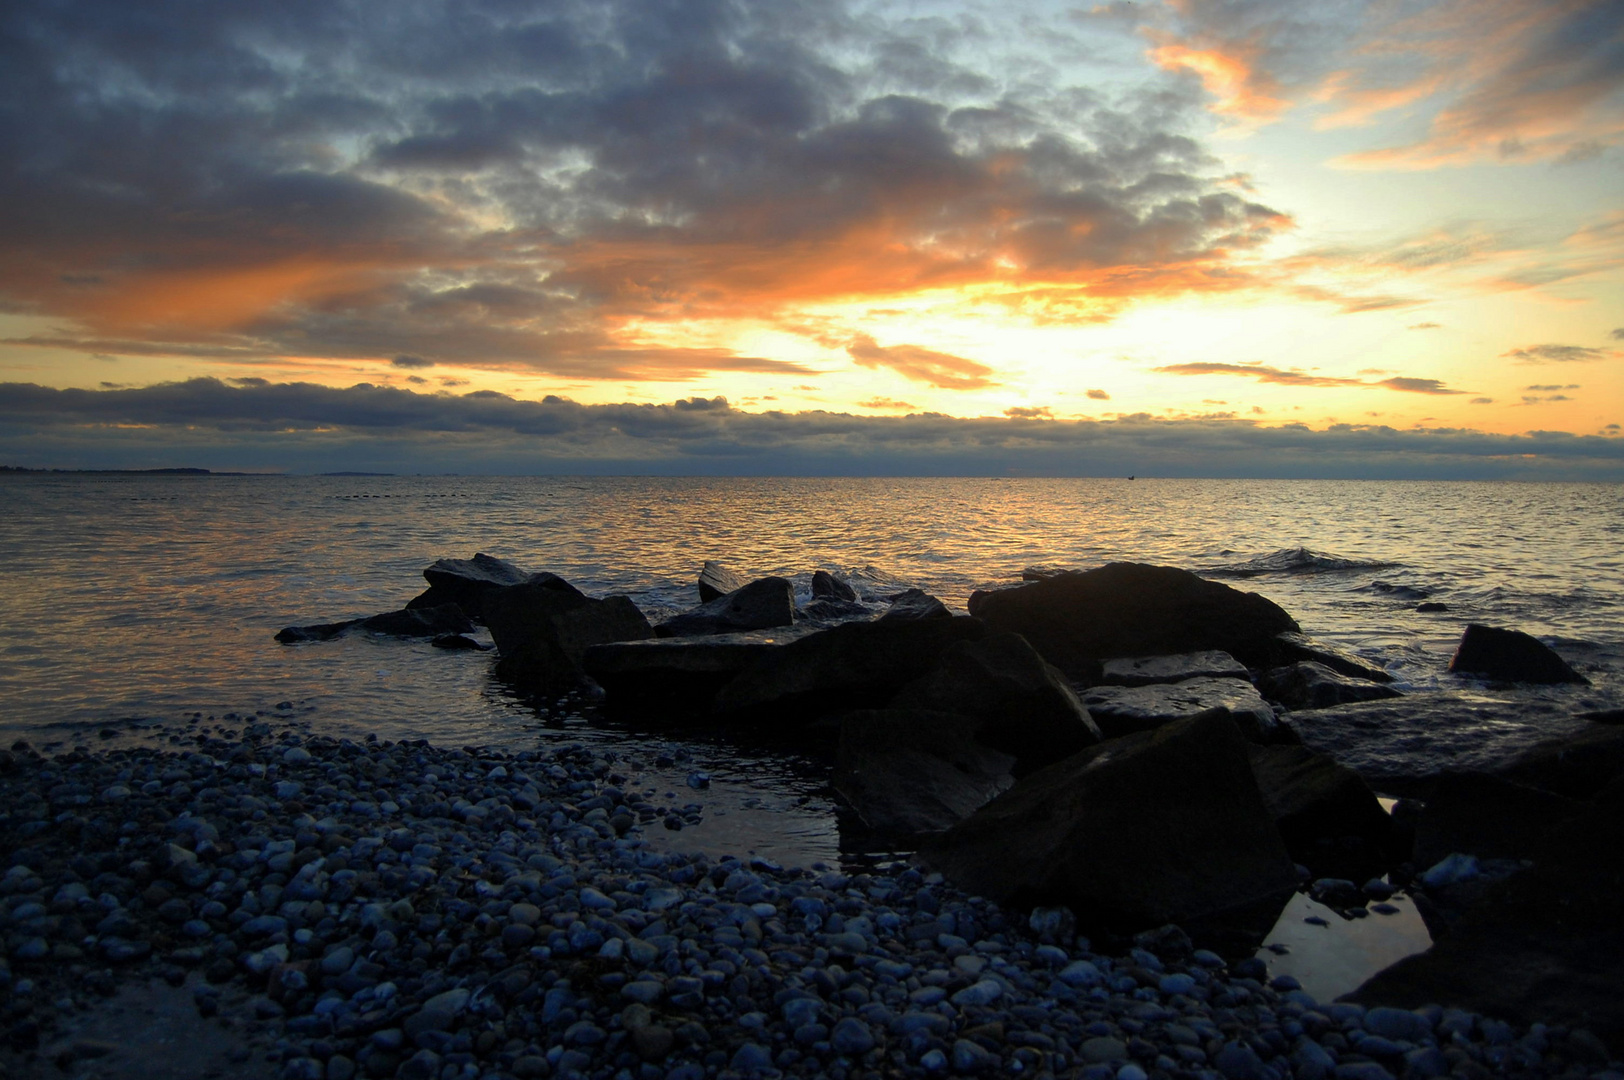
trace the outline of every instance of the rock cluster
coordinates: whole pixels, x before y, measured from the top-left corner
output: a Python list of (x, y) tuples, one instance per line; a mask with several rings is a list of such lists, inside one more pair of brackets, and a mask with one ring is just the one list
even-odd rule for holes
[(682, 1080), (711, 1076), (1053, 1075), (1102, 1080), (1223, 1077), (1238, 1080), (1610, 1075), (1607, 1047), (1582, 1027), (1513, 1026), (1461, 1010), (1320, 1003), (1252, 958), (1229, 962), (1169, 926), (1124, 942), (1119, 956), (1096, 951), (1065, 912), (1039, 909), (1024, 919), (920, 870), (898, 866), (868, 874), (659, 853), (640, 839), (641, 827), (675, 811), (625, 787), (613, 755), (578, 747), (518, 754), (305, 737), (256, 724), (239, 738), (200, 736), (189, 750), (126, 749), (43, 758), (20, 746), (0, 760), (0, 839), (7, 854), (0, 880), (0, 921), (9, 962), (0, 969), (0, 1007), (12, 1065), (32, 1076), (45, 1070), (30, 1050), (49, 1037), (57, 1017), (130, 973), (153, 971), (193, 988), (198, 1012), (212, 1016), (243, 987), (253, 994), (235, 1021), (259, 1032), (257, 1046), (291, 1080), (601, 1077)]

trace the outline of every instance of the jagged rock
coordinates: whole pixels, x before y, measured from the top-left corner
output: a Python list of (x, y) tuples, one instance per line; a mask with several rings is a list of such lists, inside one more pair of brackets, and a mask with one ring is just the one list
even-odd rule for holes
[(1419, 868), (1430, 867), (1451, 853), (1459, 852), (1485, 858), (1537, 859), (1552, 828), (1576, 814), (1583, 805), (1574, 800), (1494, 776), (1473, 773), (1443, 774), (1432, 786), (1416, 824), (1414, 863)]
[(656, 629), (660, 637), (694, 636), (768, 629), (792, 625), (794, 618), (793, 584), (783, 577), (767, 577), (747, 584), (666, 621)]
[(875, 612), (862, 602), (848, 601), (830, 597), (821, 597), (813, 600), (797, 611), (797, 620), (802, 619), (830, 623), (873, 618)]
[(685, 638), (656, 638), (591, 646), (584, 652), (583, 670), (606, 691), (605, 705), (610, 711), (649, 720), (690, 719), (711, 712), (717, 692), (735, 677), (787, 643), (817, 632), (817, 627), (797, 626), (764, 631)]
[(744, 586), (744, 579), (718, 562), (706, 560), (698, 579), (698, 591), (701, 604), (705, 604), (728, 594)]
[(1279, 664), (1303, 661), (1319, 663), (1342, 675), (1379, 683), (1393, 682), (1393, 676), (1380, 668), (1372, 666), (1355, 656), (1311, 639), (1298, 632), (1284, 632), (1276, 636), (1275, 647), (1280, 657)]
[(1391, 795), (1424, 795), (1434, 779), (1447, 771), (1499, 772), (1536, 743), (1586, 730), (1592, 726), (1557, 703), (1532, 699), (1509, 702), (1493, 698), (1455, 693), (1416, 693), (1399, 698), (1312, 710), (1293, 715), (1292, 724), (1306, 745), (1354, 769), (1375, 789)]
[(592, 600), (561, 581), (532, 580), (491, 594), (486, 599), (487, 620), (501, 655), (495, 674), (527, 694), (558, 695), (580, 687), (585, 674), (581, 663), (588, 647), (610, 642), (642, 640), (654, 634), (645, 617), (630, 599), (621, 595)]
[(1320, 663), (1313, 661), (1300, 661), (1293, 664), (1269, 670), (1260, 677), (1259, 686), (1263, 693), (1292, 711), (1324, 708), (1342, 704), (1399, 697), (1399, 692), (1384, 684), (1343, 675)]
[(494, 647), (480, 642), (463, 634), (443, 634), (432, 639), (431, 644), (434, 647), (454, 651), (489, 651)]
[(987, 631), (984, 624), (974, 619), (950, 618), (915, 621), (845, 623), (801, 638), (765, 656), (732, 680), (716, 697), (716, 711), (738, 721), (765, 717), (775, 720), (804, 719), (856, 709), (884, 707), (902, 687), (933, 669), (946, 649), (957, 641), (977, 640)]
[(909, 589), (893, 597), (888, 608), (880, 617), (880, 621), (915, 621), (928, 619), (951, 618), (952, 614), (942, 601), (918, 589)]
[(1294, 620), (1274, 603), (1254, 593), (1245, 593), (1180, 569), (1131, 563), (1113, 563), (1091, 571), (1058, 575), (1014, 588), (972, 594), (969, 612), (984, 619), (991, 628), (1020, 633), (1049, 661), (1080, 683), (1097, 683), (1101, 660), (1112, 658), (1222, 650), (1251, 665), (1262, 667), (1278, 662), (1275, 634), (1298, 629)]
[(921, 857), (964, 889), (1010, 906), (1066, 905), (1086, 924), (1096, 922), (1131, 929), (1160, 926), (1230, 909), (1294, 888), (1295, 869), (1254, 780), (1245, 739), (1229, 716), (1211, 713), (1101, 744), (1026, 777), (963, 822), (925, 844)]
[(1106, 739), (1159, 727), (1169, 722), (1219, 710), (1231, 716), (1248, 739), (1257, 742), (1295, 741), (1251, 683), (1239, 679), (1221, 678), (1196, 678), (1173, 684), (1156, 684), (1133, 687), (1094, 686), (1082, 692), (1079, 698)]
[(484, 599), (490, 591), (523, 583), (529, 576), (513, 563), (482, 553), (477, 553), (472, 559), (440, 559), (424, 570), (423, 575), (429, 584), (428, 590), (408, 602), (407, 609), (427, 608), (455, 602), (475, 623), (484, 623)]
[(298, 644), (331, 640), (339, 636), (357, 624), (361, 620), (346, 620), (346, 621), (285, 627), (277, 632), (275, 640), (283, 644)]
[(1248, 669), (1227, 652), (1208, 650), (1193, 653), (1109, 659), (1104, 662), (1100, 682), (1105, 685), (1140, 686), (1163, 683), (1176, 683), (1198, 677), (1250, 679)]
[(1588, 685), (1589, 681), (1575, 671), (1554, 651), (1526, 633), (1474, 624), (1469, 624), (1447, 669), (1450, 673), (1476, 676), (1500, 681), (1539, 683), (1579, 683)]
[(859, 599), (857, 592), (850, 584), (841, 578), (821, 569), (814, 573), (811, 583), (811, 593), (814, 598), (827, 598), (841, 601), (854, 602)]
[(916, 709), (854, 711), (841, 717), (834, 785), (869, 827), (879, 832), (907, 836), (941, 831), (959, 822), (1011, 785), (1013, 758), (976, 742), (979, 721), (963, 715)]
[(999, 632), (974, 641), (960, 641), (945, 649), (935, 670), (903, 688), (891, 702), (891, 708), (932, 710), (974, 717), (979, 723), (978, 742), (1014, 756), (1018, 776), (1092, 746), (1101, 739), (1100, 731), (1059, 670), (1046, 663), (1021, 636)]
[(1624, 895), (1624, 778), (1619, 778), (1581, 805), (1575, 816), (1545, 832), (1535, 866), (1489, 887), (1484, 898), (1464, 912), (1451, 931), (1429, 950), (1383, 970), (1348, 997), (1355, 1001), (1414, 1008), (1429, 1002), (1445, 1002), (1518, 1024), (1536, 1022), (1589, 1029), (1606, 1042), (1615, 1056), (1624, 1055)]
[(1380, 851), (1392, 852), (1399, 832), (1369, 787), (1353, 770), (1305, 747), (1285, 745), (1251, 745), (1248, 750), (1253, 773), (1270, 814), (1292, 854), (1301, 862), (1322, 841), (1356, 837)]

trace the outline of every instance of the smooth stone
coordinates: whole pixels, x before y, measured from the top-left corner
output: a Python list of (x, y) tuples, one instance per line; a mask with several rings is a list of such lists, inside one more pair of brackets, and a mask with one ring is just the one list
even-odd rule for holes
[(1105, 685), (1138, 686), (1162, 683), (1176, 683), (1199, 677), (1250, 679), (1248, 668), (1226, 652), (1215, 649), (1183, 654), (1115, 658), (1104, 661), (1100, 682)]

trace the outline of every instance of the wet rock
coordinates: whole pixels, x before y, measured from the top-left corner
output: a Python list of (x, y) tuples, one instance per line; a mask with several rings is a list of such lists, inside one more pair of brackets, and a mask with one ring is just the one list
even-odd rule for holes
[(1393, 676), (1356, 656), (1330, 646), (1317, 642), (1298, 632), (1287, 632), (1276, 635), (1275, 648), (1280, 657), (1279, 664), (1303, 661), (1318, 663), (1344, 676), (1380, 683), (1393, 682)]
[(482, 553), (477, 553), (470, 559), (440, 559), (422, 572), (430, 587), (405, 606), (410, 609), (439, 606), (447, 603), (456, 604), (475, 622), (484, 623), (484, 599), (493, 591), (525, 582), (530, 576), (513, 563)]
[(1401, 835), (1367, 784), (1353, 770), (1303, 746), (1276, 745), (1268, 746), (1254, 745), (1248, 748), (1252, 771), (1270, 815), (1294, 858), (1302, 861), (1318, 851), (1321, 841), (1358, 837), (1377, 851), (1403, 856), (1397, 848)]
[(1103, 659), (1222, 650), (1255, 667), (1278, 663), (1277, 633), (1297, 630), (1297, 623), (1274, 603), (1254, 593), (1245, 593), (1180, 569), (1131, 563), (1113, 563), (1087, 572), (1054, 576), (1015, 588), (972, 594), (969, 612), (983, 619), (993, 628), (1020, 633), (1048, 660), (1077, 681), (1095, 683)]
[(277, 633), (274, 638), (284, 645), (330, 640), (355, 629), (395, 637), (430, 637), (471, 632), (475, 626), (457, 605), (446, 604), (434, 607), (423, 607), (379, 614), (361, 619), (340, 622), (287, 627)]
[(591, 646), (583, 654), (583, 670), (606, 691), (605, 707), (620, 715), (644, 715), (648, 720), (689, 719), (710, 713), (719, 690), (740, 674), (786, 644), (817, 632), (819, 628), (797, 626), (745, 633), (712, 635), (686, 638), (658, 638)]
[(1423, 795), (1434, 779), (1447, 772), (1497, 773), (1509, 766), (1514, 758), (1545, 740), (1574, 734), (1593, 727), (1558, 704), (1532, 699), (1513, 702), (1466, 694), (1424, 693), (1388, 700), (1352, 704), (1294, 714), (1291, 722), (1305, 745), (1354, 769), (1372, 787), (1390, 795)]
[(1350, 703), (1400, 697), (1400, 692), (1382, 683), (1346, 676), (1316, 661), (1300, 661), (1293, 664), (1272, 669), (1264, 673), (1258, 680), (1259, 690), (1292, 711), (1323, 708)]
[(731, 593), (745, 585), (744, 579), (717, 561), (706, 560), (697, 581), (700, 604), (705, 604)]
[(949, 618), (953, 615), (940, 600), (918, 589), (909, 589), (891, 598), (888, 608), (880, 617), (880, 621), (915, 621), (929, 619)]
[(1486, 858), (1537, 859), (1542, 854), (1546, 837), (1556, 825), (1580, 812), (1582, 802), (1500, 778), (1481, 774), (1461, 773), (1441, 775), (1433, 784), (1416, 825), (1414, 860), (1417, 867), (1430, 867), (1449, 854), (1459, 852)]
[(1228, 653), (1216, 649), (1182, 654), (1117, 658), (1104, 661), (1100, 681), (1102, 685), (1135, 686), (1180, 682), (1200, 677), (1250, 680), (1248, 669)]
[(921, 857), (964, 888), (1013, 905), (1064, 904), (1087, 919), (1135, 928), (1158, 926), (1233, 908), (1293, 888), (1298, 877), (1253, 777), (1246, 742), (1232, 719), (1214, 712), (1109, 741), (1023, 779), (979, 811), (925, 846)]
[(1470, 623), (1466, 629), (1448, 668), (1448, 672), (1510, 682), (1588, 684), (1588, 680), (1576, 672), (1554, 651), (1527, 633)]
[(283, 628), (275, 636), (275, 640), (283, 644), (298, 644), (331, 640), (341, 635), (355, 625), (360, 620), (348, 620), (339, 622), (302, 625)]
[(1574, 799), (1587, 799), (1604, 789), (1615, 779), (1624, 775), (1624, 728), (1587, 725), (1564, 737), (1541, 741), (1525, 750), (1499, 771), (1498, 775), (1510, 781)]
[(1095, 686), (1081, 693), (1081, 701), (1104, 736), (1110, 738), (1156, 728), (1172, 721), (1216, 710), (1230, 716), (1249, 740), (1262, 743), (1293, 740), (1290, 734), (1250, 682), (1237, 679), (1197, 678), (1174, 684), (1156, 684), (1134, 687)]
[(435, 637), (431, 642), (432, 647), (455, 651), (488, 651), (494, 647), (483, 644), (474, 639), (462, 634), (446, 634)]
[(913, 621), (847, 623), (800, 638), (767, 655), (741, 673), (715, 696), (716, 712), (731, 719), (805, 720), (854, 709), (883, 707), (908, 683), (933, 670), (948, 647), (957, 642), (978, 640), (987, 628), (977, 619), (950, 618)]
[(876, 612), (861, 602), (849, 601), (826, 597), (812, 600), (797, 611), (797, 621), (807, 620), (830, 624), (839, 622), (872, 619)]
[(752, 582), (665, 621), (656, 629), (660, 637), (682, 637), (769, 629), (792, 625), (794, 618), (793, 584), (783, 577), (767, 577)]
[(916, 708), (850, 712), (842, 716), (834, 784), (871, 829), (889, 834), (912, 835), (942, 831), (968, 816), (1014, 782), (1010, 772), (1015, 759), (976, 742), (981, 722), (961, 715)]
[(824, 570), (819, 570), (814, 573), (811, 583), (811, 593), (814, 598), (824, 598), (856, 603), (859, 598), (855, 589), (845, 580)]
[(1023, 637), (1012, 633), (993, 633), (978, 640), (953, 643), (943, 652), (935, 670), (903, 688), (891, 702), (892, 708), (937, 710), (971, 716), (980, 722), (976, 738), (981, 744), (1014, 756), (1016, 775), (1021, 775), (1082, 750), (1100, 740), (1102, 734), (1060, 671), (1044, 661)]
[(651, 638), (654, 632), (634, 602), (621, 595), (597, 600), (545, 582), (531, 581), (490, 594), (486, 599), (486, 618), (502, 656), (496, 667), (496, 674), (528, 694), (559, 695), (578, 688), (584, 676), (583, 660), (586, 650), (594, 645)]

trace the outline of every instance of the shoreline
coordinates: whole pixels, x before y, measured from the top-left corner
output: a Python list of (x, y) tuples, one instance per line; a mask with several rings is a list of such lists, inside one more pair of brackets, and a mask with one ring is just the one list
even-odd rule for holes
[[(303, 1079), (584, 1076), (676, 1080), (715, 1075), (916, 1076), (983, 1073), (1116, 1080), (1382, 1080), (1386, 1077), (1518, 1075), (1624, 1078), (1594, 1035), (1535, 1024), (1525, 1029), (1450, 1009), (1403, 1010), (1316, 1001), (1254, 960), (1229, 963), (1168, 929), (1142, 935), (1120, 956), (1102, 955), (1055, 913), (1013, 914), (910, 866), (859, 873), (657, 851), (641, 834), (681, 810), (627, 789), (613, 750), (601, 745), (506, 751), (383, 741), (357, 743), (255, 722), (237, 737), (194, 736), (190, 746), (127, 746), (41, 757), (19, 748), (0, 756), (0, 837), (8, 854), (0, 883), (0, 922), (7, 946), (0, 995), (8, 1044), (0, 1057), (16, 1076), (65, 1069), (57, 1046), (110, 994), (155, 978), (184, 987), (201, 1019), (232, 1022), (239, 1069)], [(103, 1076), (119, 1055), (103, 1051)]]

